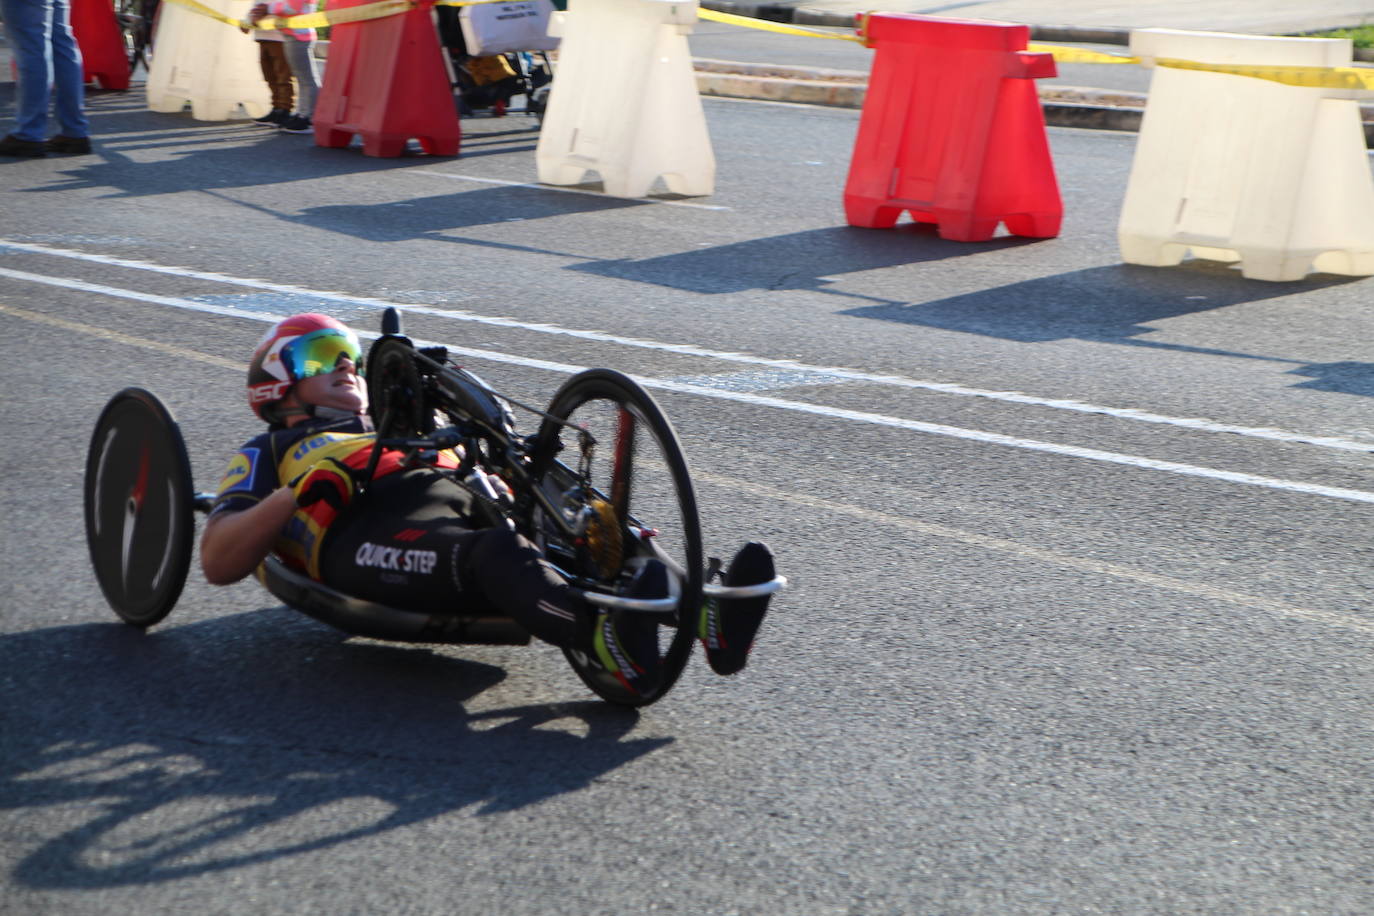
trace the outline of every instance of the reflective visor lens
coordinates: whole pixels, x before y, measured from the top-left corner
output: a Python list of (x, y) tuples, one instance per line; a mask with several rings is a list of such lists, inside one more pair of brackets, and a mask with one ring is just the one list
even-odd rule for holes
[(282, 353), (283, 361), (290, 366), (293, 378), (297, 381), (334, 371), (341, 357), (348, 357), (357, 369), (358, 374), (362, 374), (360, 346), (355, 334), (334, 329), (321, 329), (299, 337), (284, 348)]

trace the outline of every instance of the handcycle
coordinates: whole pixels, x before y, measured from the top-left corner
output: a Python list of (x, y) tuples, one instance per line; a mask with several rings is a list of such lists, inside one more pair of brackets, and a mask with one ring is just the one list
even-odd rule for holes
[[(663, 697), (680, 677), (694, 648), (703, 601), (769, 599), (788, 584), (780, 574), (750, 584), (725, 584), (721, 560), (704, 558), (697, 504), (685, 456), (671, 423), (649, 393), (627, 376), (610, 369), (588, 369), (567, 379), (543, 411), (500, 395), (470, 371), (452, 363), (444, 347), (421, 347), (401, 333), (397, 310), (387, 309), (364, 366), (376, 439), (368, 467), (359, 477), (357, 501), (368, 499), (368, 486), (384, 449), (404, 452), (405, 461), (432, 467), (432, 455), (449, 448), (461, 457), (456, 468), (440, 471), (467, 488), (488, 518), (532, 540), (589, 605), (651, 616), (659, 625), (662, 674), (656, 689), (641, 696), (603, 673), (579, 648), (562, 650), (575, 672), (594, 693), (613, 704), (642, 707)], [(169, 409), (145, 388), (125, 388), (108, 401), (96, 424), (87, 458), (84, 486), (85, 523), (92, 564), (104, 597), (122, 620), (142, 629), (168, 616), (184, 588), (193, 550), (194, 514), (211, 510), (215, 494), (195, 491), (185, 442)], [(257, 569), (257, 579), (282, 603), (352, 635), (412, 643), (525, 645), (532, 636), (507, 616), (426, 613), (347, 596), (269, 556)], [(668, 568), (669, 589), (666, 597), (629, 597), (622, 593), (637, 569), (653, 558)], [(528, 436), (515, 431), (515, 408), (538, 416), (538, 429)], [(499, 492), (489, 474), (507, 484)]]

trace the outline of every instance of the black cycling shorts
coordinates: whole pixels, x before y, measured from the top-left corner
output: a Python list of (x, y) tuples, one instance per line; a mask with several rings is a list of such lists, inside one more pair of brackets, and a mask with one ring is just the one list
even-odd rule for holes
[(577, 645), (589, 628), (588, 611), (533, 544), (483, 512), (481, 505), (462, 486), (428, 469), (396, 473), (375, 482), (366, 494), (332, 525), (321, 555), (321, 581), (347, 595), (401, 609), (428, 613), (484, 616), (495, 614), (513, 617), (536, 637), (560, 646)]

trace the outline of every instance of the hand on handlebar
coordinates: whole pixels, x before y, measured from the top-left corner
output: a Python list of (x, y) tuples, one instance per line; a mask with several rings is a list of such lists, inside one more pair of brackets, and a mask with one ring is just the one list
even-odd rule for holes
[(341, 511), (350, 504), (357, 488), (352, 470), (341, 462), (333, 458), (325, 458), (313, 465), (290, 484), (294, 493), (296, 505), (302, 509), (324, 500), (337, 511)]
[(514, 493), (507, 483), (497, 475), (476, 467), (466, 478), (466, 482), (480, 493), (498, 501), (514, 499)]
[(492, 473), (487, 473), (487, 478), (493, 489), (499, 496), (509, 499), (513, 499), (514, 495), (513, 491), (507, 483), (500, 477)]

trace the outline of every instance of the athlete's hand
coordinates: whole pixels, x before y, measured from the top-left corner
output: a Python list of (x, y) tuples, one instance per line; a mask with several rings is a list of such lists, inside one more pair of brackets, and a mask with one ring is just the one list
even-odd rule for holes
[(324, 500), (337, 511), (342, 511), (352, 500), (355, 490), (355, 480), (352, 470), (335, 458), (325, 458), (313, 465), (291, 483), (297, 506), (303, 508)]

